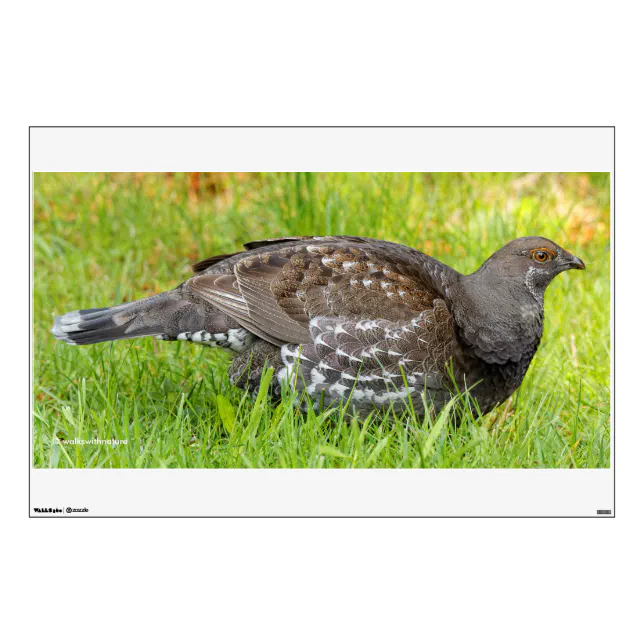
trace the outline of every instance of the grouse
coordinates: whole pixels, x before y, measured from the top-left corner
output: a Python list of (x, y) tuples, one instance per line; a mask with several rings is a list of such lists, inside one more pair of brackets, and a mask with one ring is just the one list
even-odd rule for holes
[(171, 291), (113, 307), (73, 311), (55, 319), (52, 331), (55, 337), (73, 346), (145, 336), (171, 341), (187, 341), (231, 350), (235, 355), (227, 374), (236, 385), (256, 393), (265, 367), (273, 368), (272, 394), (279, 397), (283, 388), (295, 389), (300, 399), (326, 405), (343, 401), (359, 411), (387, 407), (402, 408), (410, 403), (421, 414), (429, 404), (438, 412), (454, 394), (454, 385), (469, 389), (483, 414), (509, 397), (519, 386), (538, 347), (543, 332), (544, 292), (554, 276), (568, 269), (586, 269), (583, 261), (546, 238), (533, 236), (512, 240), (492, 255), (473, 274), (464, 275), (418, 250), (391, 242), (352, 236), (304, 236), (270, 239), (246, 243), (242, 252), (211, 257), (193, 265), (195, 275)]

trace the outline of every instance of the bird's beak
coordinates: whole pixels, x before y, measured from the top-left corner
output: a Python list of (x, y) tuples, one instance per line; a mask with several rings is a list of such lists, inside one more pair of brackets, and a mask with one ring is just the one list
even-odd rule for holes
[(571, 254), (568, 253), (561, 258), (561, 269), (564, 270), (574, 269), (581, 270), (585, 270), (586, 267), (583, 261), (579, 258)]

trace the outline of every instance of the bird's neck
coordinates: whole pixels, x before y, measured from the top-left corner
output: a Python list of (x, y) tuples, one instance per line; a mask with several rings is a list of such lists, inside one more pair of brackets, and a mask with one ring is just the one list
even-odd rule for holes
[(464, 345), (475, 355), (486, 362), (493, 364), (501, 364), (530, 360), (538, 345), (543, 331), (543, 297), (537, 297), (527, 288), (524, 279), (508, 279), (507, 275), (496, 274), (492, 271), (478, 271), (470, 275), (463, 276), (451, 287), (454, 319), (458, 327), (458, 334)]

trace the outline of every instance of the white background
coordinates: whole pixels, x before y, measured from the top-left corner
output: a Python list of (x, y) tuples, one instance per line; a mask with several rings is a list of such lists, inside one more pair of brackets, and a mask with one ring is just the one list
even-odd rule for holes
[(463, 172), (508, 171), (553, 172), (587, 171), (613, 172), (613, 128), (260, 128), (35, 128), (31, 130), (31, 167), (33, 172), (106, 171), (153, 172), (176, 171), (265, 171), (392, 172), (415, 171)]
[[(551, 642), (635, 641), (640, 625), (642, 452), (641, 379), (641, 289), (642, 197), (641, 26), (628, 3), (566, 2), (518, 3), (344, 3), (147, 4), (14, 3), (4, 10), (0, 43), (3, 66), (2, 172), (3, 276), (3, 519), (3, 628), (16, 639), (112, 642), (118, 640), (190, 641), (202, 636), (225, 641), (404, 641), (434, 638), (440, 641)], [(27, 126), (37, 124), (615, 124), (617, 128), (617, 518), (613, 520), (129, 520), (39, 521), (27, 519), (28, 417)]]

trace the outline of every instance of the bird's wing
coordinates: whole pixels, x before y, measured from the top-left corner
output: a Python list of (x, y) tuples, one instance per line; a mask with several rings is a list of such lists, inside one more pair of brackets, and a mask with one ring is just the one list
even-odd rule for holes
[(233, 253), (229, 254), (222, 254), (210, 257), (199, 261), (191, 265), (191, 268), (194, 273), (197, 274), (225, 260), (226, 260), (231, 258), (241, 253)]
[[(308, 235), (307, 237), (294, 237), (276, 238), (246, 242), (243, 246), (246, 251), (254, 250), (266, 246), (271, 246), (304, 240), (313, 239)], [(233, 253), (216, 255), (199, 261), (191, 265), (193, 272), (197, 274), (237, 255), (240, 255), (245, 252), (243, 251)]]
[(438, 288), (425, 273), (418, 257), (407, 257), (404, 247), (358, 238), (329, 238), (288, 239), (292, 243), (276, 244), (276, 239), (262, 252), (260, 247), (256, 253), (244, 253), (234, 267), (234, 275), (200, 274), (187, 281), (185, 286), (240, 322), (243, 326), (274, 344), (311, 342), (310, 320), (319, 316), (409, 321), (423, 311), (432, 308), (434, 300), (441, 297)]

